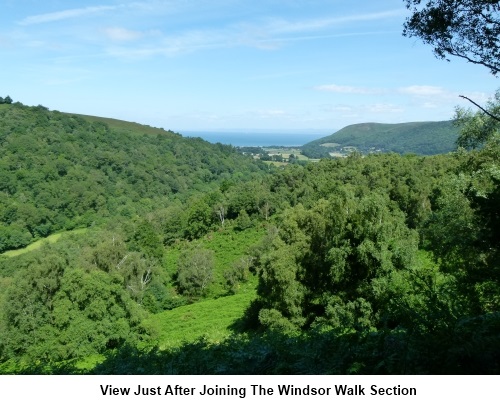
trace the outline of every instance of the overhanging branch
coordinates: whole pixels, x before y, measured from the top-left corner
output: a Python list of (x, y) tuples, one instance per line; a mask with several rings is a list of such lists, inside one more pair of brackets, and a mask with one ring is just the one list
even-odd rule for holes
[(500, 117), (498, 117), (489, 112), (482, 107), (478, 104), (466, 96), (461, 95), (458, 97), (460, 97), (467, 100), (476, 106), (486, 114), (490, 117), (498, 121), (500, 121)]

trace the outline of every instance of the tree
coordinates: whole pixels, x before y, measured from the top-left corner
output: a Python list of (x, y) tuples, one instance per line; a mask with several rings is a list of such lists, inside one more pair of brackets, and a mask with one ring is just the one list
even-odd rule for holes
[(214, 206), (214, 214), (217, 216), (221, 223), (221, 227), (224, 227), (225, 218), (226, 212), (226, 210), (222, 202), (218, 203)]
[[(457, 174), (449, 179), (441, 188), (434, 205), (433, 213), (426, 226), (425, 232), (428, 239), (430, 248), (438, 259), (441, 271), (456, 278), (457, 290), (455, 294), (464, 304), (461, 316), (480, 316), (489, 312), (500, 311), (500, 251), (498, 241), (500, 237), (500, 159), (500, 122), (481, 111), (474, 112), (458, 108), (455, 120), (460, 129), (460, 135), (457, 141), (458, 145), (472, 150), (466, 152), (462, 149), (457, 155), (460, 162)], [(496, 97), (487, 104), (489, 110), (496, 112), (500, 111), (500, 93), (497, 92)]]
[(205, 249), (196, 248), (182, 252), (179, 258), (177, 268), (177, 281), (181, 292), (193, 297), (199, 297), (206, 293), (207, 288), (212, 281), (213, 277), (214, 259), (214, 255), (212, 251)]
[[(358, 199), (347, 187), (330, 196), (328, 200), (320, 199), (309, 209), (300, 204), (282, 213), (278, 233), (258, 259), (259, 267), (258, 303), (261, 307), (258, 320), (264, 326), (276, 329), (307, 328), (311, 326), (327, 325), (343, 332), (347, 330), (366, 330), (377, 324), (377, 319), (389, 318), (392, 299), (402, 291), (396, 280), (403, 278), (413, 266), (418, 242), (417, 233), (406, 226), (403, 213), (384, 195), (375, 192)], [(384, 289), (384, 294), (375, 292)], [(390, 288), (381, 287), (389, 284)]]
[(186, 216), (186, 220), (187, 224), (185, 228), (185, 234), (188, 239), (195, 239), (199, 238), (208, 232), (213, 222), (213, 218), (212, 211), (209, 205), (202, 199), (194, 199), (190, 205), (187, 211)]
[(460, 134), (457, 140), (457, 145), (467, 149), (473, 149), (483, 146), (489, 141), (491, 141), (500, 130), (500, 123), (497, 117), (500, 116), (500, 90), (497, 91), (493, 99), (488, 102), (486, 106), (487, 110), (481, 108), (482, 111), (474, 113), (470, 110), (457, 108), (456, 113), (454, 118), (456, 126), (460, 128)]
[(155, 231), (151, 223), (143, 219), (138, 225), (132, 238), (132, 242), (131, 244), (134, 249), (145, 253), (148, 257), (155, 258), (161, 260), (163, 256), (163, 244), (158, 235)]
[(410, 37), (420, 37), (424, 43), (434, 46), (434, 53), (438, 58), (447, 59), (448, 55), (463, 58), (469, 62), (487, 67), (494, 76), (500, 71), (500, 0), (428, 0), (424, 7), (421, 0), (405, 0), (406, 6), (413, 14), (405, 21), (403, 35)]
[(141, 321), (143, 314), (139, 306), (131, 300), (122, 285), (122, 280), (118, 275), (105, 272), (97, 269), (85, 270), (73, 266), (71, 254), (46, 245), (34, 258), (27, 262), (25, 267), (20, 268), (5, 294), (5, 299), (0, 316), (3, 350), (2, 356), (9, 358), (24, 358), (29, 362), (34, 360), (57, 361), (86, 356), (114, 348), (132, 338), (134, 329)]
[(241, 230), (241, 231), (249, 228), (252, 226), (252, 222), (246, 210), (242, 209), (239, 214), (236, 220), (236, 229)]
[(245, 256), (239, 258), (231, 267), (224, 271), (224, 277), (226, 281), (226, 285), (231, 293), (236, 293), (239, 287), (240, 282), (247, 281), (249, 276), (250, 268), (253, 262), (253, 258), (250, 256)]

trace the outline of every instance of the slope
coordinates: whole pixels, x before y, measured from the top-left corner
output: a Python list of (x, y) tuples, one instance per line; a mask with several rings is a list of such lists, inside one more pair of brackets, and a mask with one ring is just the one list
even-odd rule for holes
[(383, 152), (412, 153), (427, 155), (432, 155), (450, 152), (454, 149), (456, 140), (458, 136), (458, 129), (454, 126), (452, 121), (439, 121), (435, 122), (414, 122), (395, 124), (365, 123), (350, 125), (329, 136), (321, 138), (304, 145), (302, 149), (303, 154), (311, 158), (326, 157), (331, 153), (347, 154), (351, 150), (355, 149), (363, 153)]
[(219, 144), (214, 145), (197, 138), (183, 138), (180, 134), (124, 121), (74, 115), (51, 111), (42, 106), (30, 107), (17, 103), (0, 108), (0, 252), (23, 247), (36, 240), (58, 231), (91, 226), (118, 216), (132, 218), (152, 209), (171, 205), (173, 200), (186, 201), (191, 195), (211, 189), (211, 182), (220, 182), (237, 173), (240, 180), (266, 169), (264, 165), (240, 154), (233, 147)]

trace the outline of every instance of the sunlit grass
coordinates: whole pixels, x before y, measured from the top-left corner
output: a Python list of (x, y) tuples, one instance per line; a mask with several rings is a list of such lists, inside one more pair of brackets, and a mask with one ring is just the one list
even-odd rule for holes
[(82, 234), (88, 231), (85, 227), (81, 229), (78, 229), (56, 233), (32, 243), (24, 248), (7, 251), (1, 254), (2, 255), (8, 257), (12, 257), (20, 255), (38, 249), (45, 244), (51, 244), (56, 242), (64, 235), (71, 235)]
[[(248, 273), (248, 280), (239, 284), (234, 295), (224, 295), (228, 294), (224, 279), (224, 271), (230, 268), (241, 257), (246, 255), (249, 247), (257, 243), (265, 234), (265, 229), (258, 227), (238, 232), (228, 229), (223, 229), (212, 233), (195, 242), (205, 249), (211, 249), (214, 253), (214, 282), (210, 289), (208, 297), (198, 302), (150, 316), (144, 323), (147, 328), (154, 330), (157, 335), (157, 341), (161, 349), (180, 346), (183, 342), (190, 342), (202, 337), (216, 343), (228, 336), (231, 332), (235, 322), (241, 318), (252, 300), (256, 298), (257, 276)], [(167, 266), (174, 271), (180, 251), (183, 247), (182, 245), (170, 250), (167, 254)]]
[(203, 337), (214, 343), (221, 341), (230, 334), (234, 325), (243, 315), (250, 303), (256, 296), (255, 285), (251, 283), (243, 286), (240, 292), (235, 295), (223, 297), (217, 299), (207, 300), (184, 306), (150, 316), (144, 323), (146, 327), (154, 329), (157, 333), (157, 341), (160, 348), (164, 349), (181, 346), (183, 343), (195, 341), (198, 337)]
[[(250, 247), (255, 244), (265, 235), (266, 231), (264, 227), (258, 227), (247, 229), (243, 231), (233, 231), (230, 227), (213, 232), (190, 244), (198, 245), (201, 248), (210, 250), (214, 252), (214, 277), (213, 282), (209, 289), (208, 296), (213, 298), (225, 294), (227, 290), (225, 281), (224, 272), (232, 268), (239, 258), (246, 256)], [(180, 244), (175, 246), (168, 248), (166, 253), (165, 266), (170, 275), (174, 275), (177, 269), (177, 261), (182, 250), (187, 248), (187, 244)], [(248, 283), (255, 285), (257, 280), (250, 279)]]

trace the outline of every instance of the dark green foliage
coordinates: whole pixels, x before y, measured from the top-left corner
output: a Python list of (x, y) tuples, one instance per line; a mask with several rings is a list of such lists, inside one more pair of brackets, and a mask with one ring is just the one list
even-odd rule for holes
[(444, 176), (457, 164), (453, 158), (444, 156), (428, 157), (420, 157), (413, 155), (400, 156), (393, 154), (371, 155), (364, 158), (353, 156), (346, 159), (323, 161), (305, 168), (298, 166), (291, 166), (275, 174), (271, 180), (270, 189), (274, 196), (280, 198), (273, 201), (280, 210), (289, 206), (293, 206), (300, 202), (307, 208), (320, 199), (325, 198), (334, 193), (341, 187), (348, 187), (353, 191), (355, 196), (361, 196), (376, 190), (383, 194), (387, 194), (399, 207), (406, 215), (406, 223), (415, 230), (430, 214), (435, 190), (439, 188)]
[(405, 0), (407, 8), (411, 10), (412, 14), (405, 22), (403, 34), (410, 37), (418, 37), (425, 43), (433, 46), (433, 51), (438, 58), (445, 59), (450, 55), (462, 58), (472, 63), (482, 65), (490, 70), (493, 75), (497, 74), (500, 69), (500, 50), (498, 44), (498, 38), (500, 33), (499, 22), (500, 6), (498, 0), (428, 0), (424, 6), (421, 0)]
[(275, 196), (271, 195), (269, 191), (269, 185), (261, 181), (255, 180), (254, 181), (242, 182), (233, 186), (226, 191), (227, 201), (227, 212), (228, 218), (235, 219), (244, 211), (250, 216), (261, 216), (264, 212), (263, 210), (266, 204), (268, 205), (267, 216), (271, 215), (271, 212)]
[[(458, 136), (458, 130), (450, 120), (441, 122), (416, 122), (397, 124), (389, 124), (367, 123), (351, 125), (344, 128), (329, 136), (311, 142), (302, 146), (302, 153), (311, 158), (319, 158), (328, 157), (330, 152), (338, 152), (347, 147), (353, 147), (365, 154), (379, 152), (414, 153), (424, 155), (433, 155), (450, 152), (455, 149), (455, 142)], [(320, 146), (325, 144), (329, 146)]]
[[(500, 353), (498, 342), (500, 335), (500, 318), (496, 316), (485, 316), (472, 319), (460, 324), (452, 333), (438, 337), (425, 335), (413, 336), (401, 329), (367, 333), (350, 333), (341, 335), (331, 332), (314, 332), (298, 335), (289, 335), (273, 332), (262, 334), (235, 334), (216, 345), (202, 338), (174, 349), (162, 350), (156, 348), (140, 350), (130, 344), (109, 353), (106, 359), (85, 373), (90, 374), (113, 374), (123, 375), (134, 374), (157, 375), (278, 375), (361, 374), (437, 374), (498, 374), (500, 370)], [(19, 372), (30, 374), (78, 374), (83, 372), (70, 363), (45, 367), (29, 367)]]
[(282, 317), (288, 319), (292, 324), (302, 328), (312, 324), (326, 323), (341, 331), (355, 329), (369, 329), (377, 324), (377, 319), (383, 317), (385, 310), (373, 295), (375, 284), (391, 277), (394, 272), (408, 271), (412, 266), (417, 247), (417, 234), (406, 227), (402, 213), (396, 208), (392, 207), (387, 198), (375, 194), (359, 199), (347, 191), (342, 191), (326, 200), (320, 200), (308, 211), (301, 204), (284, 213), (278, 234), (261, 260), (259, 294), (263, 309), (259, 316), (262, 323), (271, 326), (277, 323), (284, 326)]
[(47, 248), (41, 254), (26, 259), (10, 284), (5, 294), (1, 321), (2, 345), (0, 356), (4, 358), (18, 358), (56, 361), (98, 353), (136, 339), (136, 329), (143, 315), (140, 309), (123, 286), (123, 279), (118, 271), (107, 272), (94, 268), (89, 264), (87, 269), (78, 268), (76, 261), (70, 257), (69, 252)]
[(11, 97), (9, 96), (4, 97), (6, 98), (0, 97), (0, 104), (12, 104), (13, 101)]
[[(462, 133), (459, 139), (460, 145), (479, 148), (470, 152), (460, 154), (461, 163), (455, 176), (450, 179), (448, 186), (437, 200), (438, 208), (428, 224), (429, 234), (435, 255), (441, 260), (443, 270), (459, 279), (460, 295), (467, 304), (468, 312), (472, 315), (481, 315), (485, 313), (494, 313), (500, 311), (500, 250), (498, 246), (500, 224), (499, 220), (500, 192), (500, 174), (498, 164), (500, 160), (500, 148), (498, 134), (498, 122), (482, 112), (472, 113), (468, 111), (458, 110), (457, 115), (457, 123), (462, 124)], [(498, 111), (500, 103), (498, 95), (488, 104), (493, 111)]]
[[(458, 146), (468, 149), (472, 149), (484, 146), (487, 141), (493, 140), (497, 135), (500, 128), (500, 121), (481, 111), (474, 113), (470, 110), (457, 108), (454, 121), (456, 126), (460, 128), (460, 135), (456, 142)], [(489, 113), (498, 117), (500, 113), (500, 89), (495, 94), (494, 98), (486, 103), (485, 108)]]
[[(459, 110), (456, 121), (463, 128), (458, 143), (472, 150), (437, 156), (353, 153), (347, 158), (279, 168), (264, 177), (258, 164), (223, 145), (210, 145), (198, 139), (186, 140), (175, 134), (116, 121), (64, 115), (41, 107), (11, 105), (0, 108), (0, 137), (5, 147), (0, 158), (0, 249), (20, 246), (61, 229), (88, 226), (84, 233), (64, 233), (59, 242), (15, 257), (0, 256), (0, 360), (0, 372), (29, 373), (77, 373), (73, 360), (102, 353), (106, 360), (85, 372), (133, 374), (182, 373), (188, 374), (387, 373), (498, 373), (500, 328), (499, 167), (498, 125), (483, 115)], [(157, 313), (200, 300), (208, 314), (212, 309), (207, 299), (245, 297), (245, 303), (251, 301), (258, 278), (257, 296), (242, 319), (231, 318), (233, 335), (216, 343), (201, 339), (164, 351), (150, 347), (164, 343), (159, 336), (172, 333), (154, 323), (166, 314), (197, 317), (195, 305), (152, 316), (141, 323), (147, 313)], [(498, 101), (492, 101), (488, 108), (496, 112)]]
[[(250, 157), (245, 157), (229, 146), (213, 145), (199, 139), (185, 139), (175, 133), (117, 121), (63, 114), (43, 107), (30, 107), (14, 104), (0, 110), (0, 219), (0, 252), (24, 246), (31, 241), (58, 231), (102, 223), (118, 217), (130, 218), (170, 206), (173, 199), (178, 198), (184, 203), (190, 195), (210, 190), (209, 183), (226, 179), (238, 171), (240, 179), (262, 171), (262, 167)], [(198, 226), (193, 224), (203, 212), (201, 207), (195, 208), (192, 203), (192, 218), (187, 218), (193, 229), (187, 231), (187, 237), (198, 237), (206, 231), (213, 219), (211, 210)], [(176, 237), (169, 228), (169, 238)]]
[(163, 246), (162, 242), (158, 234), (155, 230), (152, 224), (147, 221), (143, 220), (137, 225), (132, 237), (130, 245), (132, 250), (144, 252), (146, 256), (156, 259), (161, 261), (164, 253)]
[(240, 211), (236, 220), (236, 229), (240, 230), (244, 230), (249, 228), (252, 226), (252, 222), (246, 210), (242, 209)]
[(262, 155), (266, 154), (265, 150), (261, 147), (245, 146), (241, 147), (237, 147), (237, 148), (241, 153), (245, 153), (257, 155)]
[(186, 214), (185, 237), (191, 240), (199, 238), (208, 232), (215, 220), (212, 209), (208, 203), (202, 198), (198, 198), (191, 200), (188, 204), (188, 210)]

